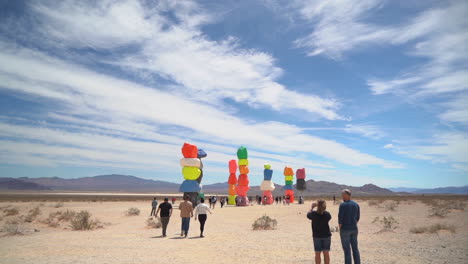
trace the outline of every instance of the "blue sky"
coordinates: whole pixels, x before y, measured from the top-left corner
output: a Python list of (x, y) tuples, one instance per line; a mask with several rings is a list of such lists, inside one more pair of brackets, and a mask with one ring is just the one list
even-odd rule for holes
[(0, 2), (0, 172), (2, 177), (60, 177), (69, 178), (115, 173), (178, 182), (183, 181), (178, 163), (183, 142), (191, 142), (206, 150), (204, 184), (228, 180), (228, 160), (235, 158), (237, 146), (244, 145), (250, 150), (251, 184), (261, 183), (263, 163), (272, 163), (275, 183), (283, 184), (282, 170), (285, 165), (306, 168), (307, 178), (354, 185), (372, 183), (386, 187), (404, 186), (413, 187), (459, 186), (468, 184), (468, 49), (468, 22), (465, 18), (468, 8), (466, 1), (260, 1), (104, 1), (4, 1)]

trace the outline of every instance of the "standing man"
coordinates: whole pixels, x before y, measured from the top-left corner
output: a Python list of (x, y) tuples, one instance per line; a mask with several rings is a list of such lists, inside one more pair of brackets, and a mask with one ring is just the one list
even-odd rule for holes
[(155, 197), (152, 202), (152, 210), (150, 216), (155, 216), (155, 214), (157, 207), (158, 203)]
[(344, 189), (342, 192), (343, 203), (340, 204), (339, 210), (338, 219), (340, 230), (340, 236), (345, 258), (345, 264), (351, 264), (351, 248), (354, 261), (354, 264), (360, 264), (360, 254), (358, 248), (358, 229), (357, 225), (360, 219), (360, 207), (355, 201), (351, 200), (351, 191), (348, 189)]
[(162, 236), (165, 237), (166, 237), (166, 232), (169, 221), (172, 214), (173, 208), (172, 210), (172, 205), (168, 202), (168, 198), (164, 198), (164, 202), (160, 204), (158, 209), (156, 213), (156, 218), (158, 214), (160, 211), (160, 217), (162, 225)]
[(191, 202), (190, 203), (189, 198), (188, 196), (184, 196), (184, 201), (179, 205), (180, 215), (182, 219), (181, 232), (181, 236), (185, 236), (185, 238), (187, 237), (190, 223), (190, 218), (193, 217), (193, 206)]
[(336, 204), (336, 197), (334, 193), (333, 198), (333, 204)]

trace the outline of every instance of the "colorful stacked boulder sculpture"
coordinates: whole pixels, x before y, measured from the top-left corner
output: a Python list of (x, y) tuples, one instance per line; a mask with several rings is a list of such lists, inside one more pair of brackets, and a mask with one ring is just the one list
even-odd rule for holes
[(248, 161), (248, 153), (246, 148), (242, 146), (238, 149), (237, 153), (239, 169), (240, 174), (237, 183), (236, 192), (238, 197), (237, 198), (237, 205), (240, 206), (247, 206), (249, 205), (249, 201), (247, 197), (247, 193), (250, 189), (249, 185), (248, 172), (249, 174)]
[(272, 178), (273, 170), (271, 170), (271, 165), (269, 164), (265, 164), (264, 167), (264, 179), (262, 183), (261, 184), (260, 188), (263, 192), (263, 200), (262, 198), (263, 204), (264, 204), (270, 205), (268, 204), (273, 204), (274, 201), (272, 193), (275, 189), (274, 183), (272, 182)]
[(202, 149), (198, 149), (197, 146), (186, 143), (183, 144), (182, 151), (183, 157), (180, 161), (180, 165), (182, 166), (182, 172), (184, 179), (183, 183), (180, 186), (179, 191), (184, 193), (184, 196), (188, 197), (194, 206), (196, 206), (199, 195), (203, 198), (204, 194), (200, 192), (202, 188), (201, 182), (203, 175), (203, 164), (201, 159), (206, 157), (207, 155)]
[(237, 178), (236, 174), (237, 170), (237, 164), (236, 160), (232, 160), (230, 161), (229, 162), (229, 170), (230, 174), (228, 180), (228, 199), (227, 204), (230, 205), (236, 205), (236, 190)]
[(285, 196), (288, 197), (289, 197), (289, 202), (293, 203), (294, 201), (294, 193), (293, 186), (294, 172), (292, 168), (287, 166), (286, 166), (284, 170), (285, 182), (284, 191), (285, 189)]
[(301, 198), (299, 203), (303, 202), (302, 195), (303, 193), (307, 188), (305, 179), (306, 177), (305, 169), (303, 168), (296, 170), (296, 188), (298, 191)]

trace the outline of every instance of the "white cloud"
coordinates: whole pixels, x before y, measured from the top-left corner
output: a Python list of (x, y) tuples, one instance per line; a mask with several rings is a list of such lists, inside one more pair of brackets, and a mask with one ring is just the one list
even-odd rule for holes
[[(104, 129), (109, 122), (114, 126), (108, 128), (116, 129), (128, 136), (128, 133), (143, 134), (149, 129), (141, 124), (147, 124), (157, 128), (146, 136), (161, 141), (175, 142), (179, 140), (204, 139), (214, 144), (229, 144), (235, 146), (244, 144), (255, 150), (278, 153), (315, 155), (346, 164), (357, 166), (366, 165), (378, 165), (389, 168), (400, 167), (400, 165), (347, 147), (343, 144), (304, 133), (300, 127), (278, 122), (254, 122), (248, 119), (225, 113), (216, 107), (195, 102), (182, 97), (127, 81), (93, 72), (84, 68), (58, 60), (40, 53), (25, 49), (15, 49), (2, 44), (0, 59), (4, 63), (0, 64), (0, 82), (7, 83), (12, 79), (21, 82), (30, 82), (38, 85), (42, 89), (33, 91), (30, 86), (23, 85), (7, 88), (25, 95), (22, 99), (33, 100), (47, 104), (44, 99), (55, 99), (53, 112), (61, 112), (63, 116), (52, 114), (53, 118), (61, 118), (77, 126), (86, 125), (91, 126), (96, 122), (105, 124), (101, 126), (95, 125), (96, 129)], [(100, 138), (89, 138), (90, 142), (99, 144)], [(52, 91), (61, 96), (49, 96)], [(140, 124), (133, 129), (128, 129), (134, 124)], [(168, 139), (168, 132), (174, 137)], [(156, 130), (162, 130), (166, 133), (160, 133)], [(80, 121), (73, 120), (79, 116)], [(28, 97), (32, 94), (38, 97)]]
[(377, 42), (383, 42), (387, 40), (387, 36), (392, 30), (383, 28), (364, 22), (368, 13), (379, 9), (384, 2), (381, 0), (365, 0), (356, 2), (352, 2), (344, 0), (337, 0), (335, 1), (296, 1), (296, 6), (302, 18), (312, 23), (313, 30), (307, 36), (297, 40), (295, 45), (305, 48), (310, 56), (325, 54), (332, 58), (337, 59), (341, 58), (343, 53), (352, 50), (357, 47)]
[(389, 143), (389, 144), (384, 145), (385, 150), (386, 149), (390, 149), (394, 148), (393, 144)]
[(464, 94), (464, 95), (456, 97), (455, 99), (446, 103), (445, 106), (447, 110), (440, 114), (438, 117), (442, 120), (446, 122), (460, 123), (461, 124), (468, 125), (468, 94)]
[(468, 134), (461, 132), (444, 132), (436, 135), (429, 141), (425, 144), (409, 144), (394, 146), (393, 148), (395, 152), (415, 159), (425, 160), (429, 160), (435, 163), (468, 163), (468, 157), (465, 152), (468, 148)]
[[(129, 48), (112, 53), (115, 59), (102, 62), (120, 66), (145, 75), (156, 75), (178, 85), (178, 94), (211, 104), (224, 105), (223, 100), (228, 98), (240, 103), (245, 103), (252, 107), (262, 107), (278, 111), (289, 110), (301, 110), (319, 117), (331, 120), (346, 119), (337, 113), (340, 105), (336, 99), (323, 97), (312, 94), (301, 93), (288, 89), (277, 81), (283, 71), (275, 65), (275, 59), (269, 54), (254, 50), (241, 49), (233, 37), (217, 41), (209, 39), (201, 30), (202, 26), (213, 20), (215, 15), (207, 14), (193, 1), (161, 1), (154, 7), (149, 7), (138, 1), (100, 1), (96, 4), (82, 3), (78, 5), (73, 0), (56, 5), (38, 3), (32, 4), (32, 11), (45, 25), (38, 28), (46, 36), (69, 47), (88, 48), (107, 50), (124, 46)], [(171, 19), (162, 14), (172, 12), (177, 19)]]
[(347, 124), (345, 127), (344, 131), (348, 133), (358, 134), (363, 136), (366, 137), (374, 139), (379, 139), (385, 136), (385, 133), (379, 128), (377, 126), (365, 124)]

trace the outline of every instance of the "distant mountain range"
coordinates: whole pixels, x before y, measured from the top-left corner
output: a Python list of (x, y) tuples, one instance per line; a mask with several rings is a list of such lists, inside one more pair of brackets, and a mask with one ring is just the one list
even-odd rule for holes
[[(49, 190), (58, 191), (90, 191), (113, 192), (141, 192), (164, 193), (177, 193), (179, 188), (179, 184), (163, 181), (143, 179), (134, 176), (113, 174), (111, 175), (102, 175), (91, 177), (87, 177), (72, 179), (66, 179), (57, 177), (29, 178), (25, 177), (19, 178), (0, 178), (0, 190), (28, 190), (45, 191)], [(339, 184), (331, 182), (309, 180), (307, 183), (307, 190), (301, 193), (306, 196), (315, 195), (337, 195), (345, 188), (350, 189), (354, 195), (397, 195), (401, 192), (414, 193), (447, 193), (468, 194), (468, 186), (462, 187), (454, 187), (440, 188), (428, 190), (424, 189), (415, 189), (395, 188), (391, 190), (379, 187), (372, 184), (368, 184), (358, 187)], [(213, 194), (227, 194), (228, 183), (219, 183), (203, 185), (203, 192)], [(255, 195), (263, 193), (258, 186), (252, 186), (248, 195)], [(283, 186), (275, 184), (276, 190), (272, 193), (275, 195), (283, 195)], [(300, 192), (296, 191), (297, 195)]]
[(391, 191), (396, 192), (405, 192), (417, 194), (468, 194), (468, 184), (467, 186), (455, 187), (445, 187), (429, 189), (417, 188), (409, 188), (403, 187), (389, 188)]

